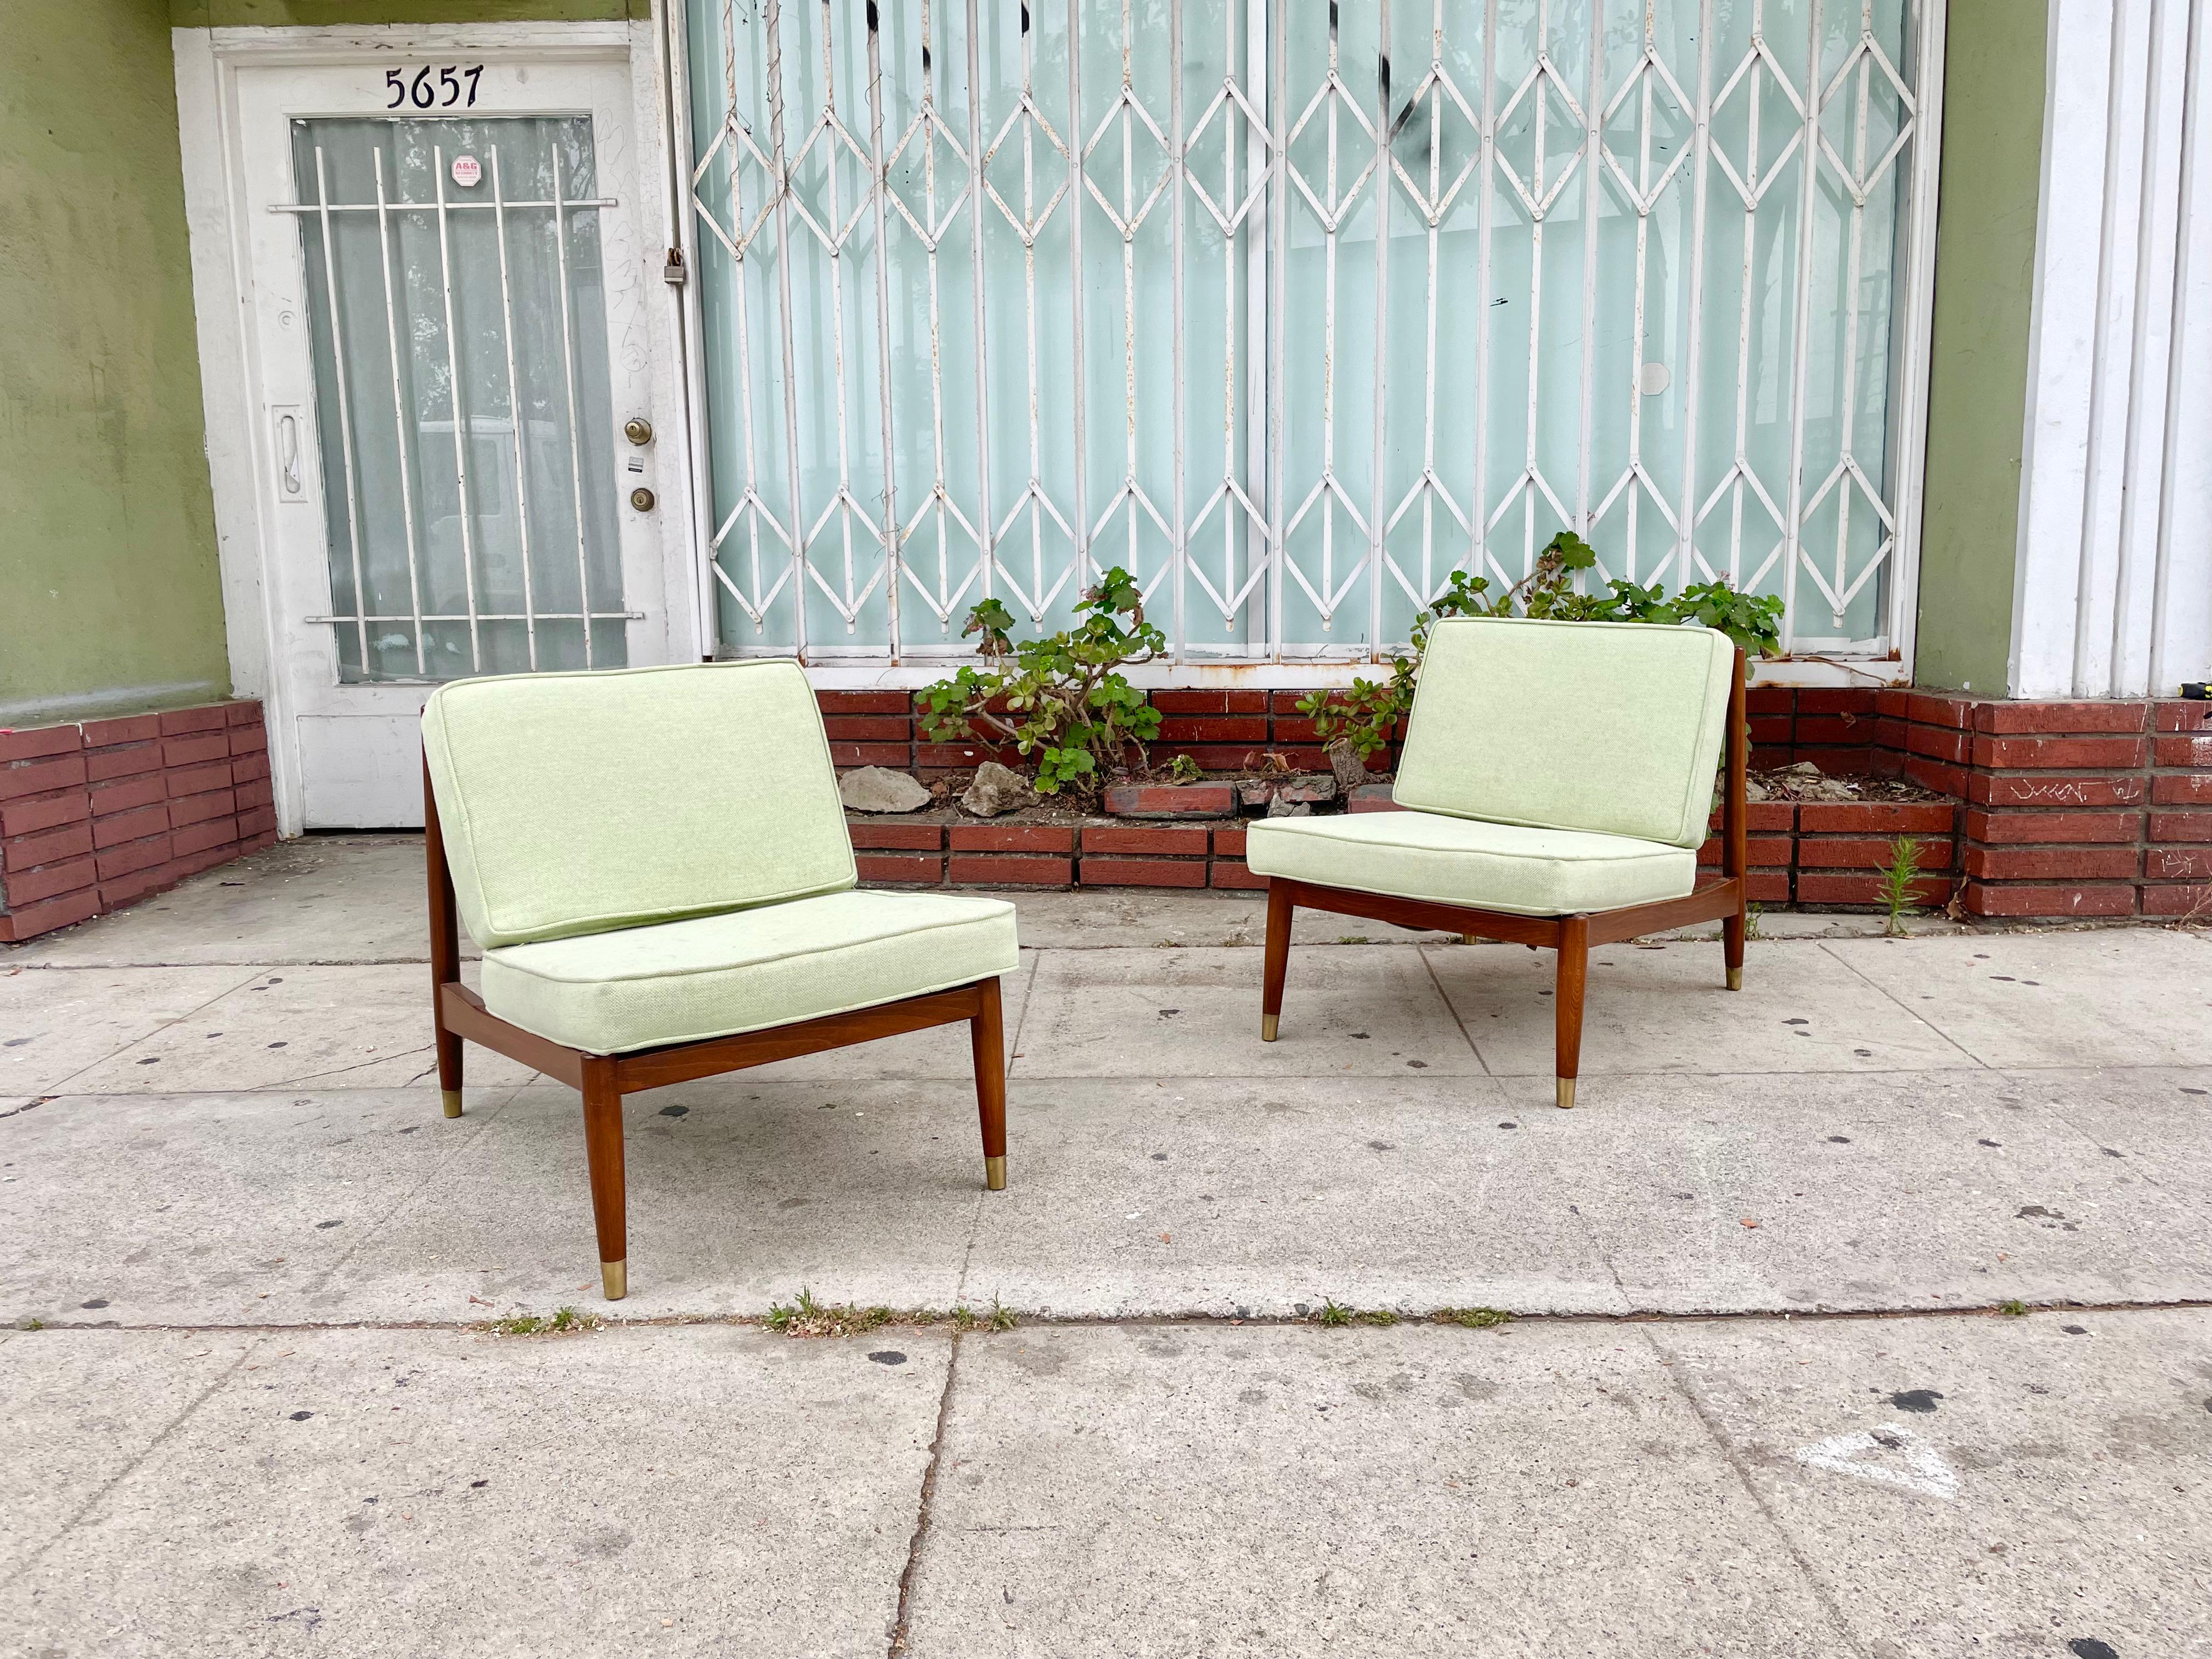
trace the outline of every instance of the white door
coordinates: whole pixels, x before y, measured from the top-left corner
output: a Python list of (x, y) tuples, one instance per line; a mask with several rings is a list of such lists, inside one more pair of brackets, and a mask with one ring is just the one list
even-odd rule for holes
[(248, 355), (255, 391), (273, 723), (291, 761), (289, 797), (301, 829), (421, 824), (418, 714), (435, 684), (469, 675), (636, 665), (696, 655), (693, 625), (672, 615), (671, 597), (684, 598), (679, 501), (664, 505), (655, 428), (649, 305), (659, 283), (627, 64), (382, 52), (356, 62), (241, 66), (234, 103)]

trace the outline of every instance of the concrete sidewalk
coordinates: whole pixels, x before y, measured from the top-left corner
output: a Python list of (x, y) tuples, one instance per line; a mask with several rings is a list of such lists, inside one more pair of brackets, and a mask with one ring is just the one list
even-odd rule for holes
[[(1303, 918), (1279, 1043), (1256, 1040), (1261, 904), (1235, 896), (1020, 895), (1024, 971), (1007, 983), (1012, 1188), (982, 1194), (965, 1039), (927, 1033), (630, 1098), (631, 1297), (599, 1304), (574, 1095), (471, 1048), (466, 1117), (443, 1120), (430, 1074), (418, 839), (366, 836), (289, 843), (137, 908), (0, 955), (0, 1351), (20, 1491), (0, 1518), (0, 1611), (33, 1653), (2212, 1653), (2212, 939), (2167, 930), (1869, 937), (1858, 918), (1771, 918), (1733, 996), (1709, 942), (1610, 946), (1595, 957), (1579, 1110), (1551, 1107), (1548, 958), (1321, 915)], [(1010, 1334), (888, 1325), (866, 1337), (793, 1341), (739, 1323), (805, 1288), (823, 1301), (1013, 1310)], [(487, 1316), (571, 1304), (624, 1322), (560, 1339), (480, 1334)], [(1422, 1322), (1471, 1306), (1521, 1316), (1492, 1330)], [(1302, 1322), (1331, 1301), (1400, 1324)]]

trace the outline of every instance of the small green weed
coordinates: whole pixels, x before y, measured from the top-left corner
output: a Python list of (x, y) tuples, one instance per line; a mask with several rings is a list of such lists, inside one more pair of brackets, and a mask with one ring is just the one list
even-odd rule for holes
[(1340, 945), (1364, 945), (1370, 942), (1369, 936), (1355, 935), (1346, 935), (1339, 937), (1336, 942)]
[(1907, 835), (1897, 836), (1890, 844), (1890, 863), (1881, 871), (1877, 896), (1886, 910), (1885, 933), (1894, 936), (1905, 934), (1904, 918), (1917, 910), (1915, 889), (1920, 878), (1919, 854), (1922, 843), (1919, 837)]
[(1509, 1322), (1514, 1316), (1505, 1311), (1486, 1306), (1462, 1309), (1444, 1307), (1431, 1316), (1433, 1322), (1455, 1323), (1472, 1328), (1490, 1328)]
[(1342, 1328), (1357, 1324), (1386, 1328), (1400, 1323), (1400, 1315), (1388, 1309), (1361, 1310), (1325, 1297), (1322, 1309), (1312, 1316), (1316, 1322), (1328, 1328)]
[(35, 1317), (31, 1317), (21, 1323), (20, 1328), (27, 1332), (41, 1330), (46, 1328), (43, 1321)]
[(569, 1306), (562, 1306), (546, 1317), (526, 1313), (495, 1318), (478, 1328), (504, 1336), (527, 1336), (571, 1333), (599, 1328), (603, 1322), (597, 1315), (584, 1314)]
[(1750, 903), (1746, 906), (1746, 926), (1745, 937), (1747, 941), (1761, 940), (1765, 937), (1760, 930), (1761, 910), (1759, 905)]
[(1192, 757), (1185, 754), (1174, 756), (1166, 769), (1170, 783), (1178, 785), (1198, 781), (1202, 776), (1202, 769)]
[(889, 1325), (925, 1328), (948, 1322), (959, 1331), (981, 1330), (1001, 1332), (1016, 1328), (1018, 1316), (995, 1297), (988, 1311), (979, 1311), (962, 1304), (948, 1313), (928, 1308), (898, 1310), (880, 1304), (865, 1307), (845, 1304), (824, 1304), (803, 1286), (791, 1304), (773, 1304), (763, 1323), (774, 1333), (795, 1338), (830, 1337), (860, 1334)]
[(2031, 1310), (2024, 1302), (2017, 1298), (2008, 1298), (1997, 1304), (1997, 1310), (2000, 1314), (2011, 1316), (2025, 1316)]

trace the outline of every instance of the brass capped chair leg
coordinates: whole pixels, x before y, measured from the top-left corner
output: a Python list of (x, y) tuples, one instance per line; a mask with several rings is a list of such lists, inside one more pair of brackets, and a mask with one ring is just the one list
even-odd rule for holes
[(1480, 936), (1474, 933), (1462, 933), (1461, 937), (1461, 941), (1463, 945), (1473, 945), (1480, 943)]
[(608, 1301), (624, 1299), (627, 1292), (627, 1263), (626, 1259), (601, 1264), (604, 1294)]
[(1272, 1042), (1277, 1040), (1279, 1015), (1263, 1013), (1261, 1024), (1261, 1041)]
[(1007, 1185), (1007, 1158), (1003, 1155), (986, 1157), (987, 1189), (992, 1191), (1004, 1190)]
[(1740, 966), (1726, 969), (1726, 981), (1727, 988), (1731, 991), (1741, 991), (1742, 988), (1742, 969)]
[(1559, 1109), (1571, 1109), (1575, 1106), (1577, 1079), (1572, 1078), (1559, 1078), (1555, 1079), (1556, 1105)]
[(463, 1116), (463, 1101), (462, 1091), (459, 1090), (442, 1090), (441, 1094), (444, 1115), (448, 1120)]

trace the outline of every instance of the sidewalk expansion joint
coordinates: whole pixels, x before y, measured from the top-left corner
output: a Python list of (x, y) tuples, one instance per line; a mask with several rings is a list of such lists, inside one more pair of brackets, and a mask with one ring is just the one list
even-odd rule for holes
[[(2028, 1303), (2020, 1313), (2002, 1304), (1855, 1310), (1827, 1309), (1507, 1314), (1493, 1326), (1601, 1326), (1729, 1323), (1814, 1323), (1898, 1320), (2022, 1317), (2047, 1314), (2117, 1314), (2212, 1310), (2212, 1297), (2144, 1301), (2087, 1302), (2075, 1300)], [(1010, 1329), (1145, 1329), (1165, 1328), (1337, 1328), (1347, 1331), (1412, 1326), (1441, 1329), (1467, 1328), (1447, 1310), (1416, 1313), (1356, 1311), (1344, 1328), (1326, 1327), (1317, 1315), (1235, 1316), (1186, 1312), (1153, 1315), (1059, 1316), (1007, 1310), (1016, 1321)], [(470, 1319), (312, 1321), (240, 1323), (41, 1320), (34, 1328), (40, 1331), (254, 1335), (331, 1331), (416, 1331), (489, 1334), (487, 1317)], [(767, 1316), (729, 1314), (674, 1314), (635, 1316), (600, 1314), (597, 1331), (705, 1327), (768, 1329)], [(17, 1322), (0, 1330), (28, 1335), (33, 1328)], [(1002, 1334), (979, 1329), (971, 1334), (984, 1337)], [(818, 1340), (825, 1338), (795, 1336), (787, 1340)], [(970, 1334), (955, 1328), (952, 1337)]]

